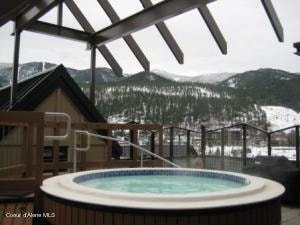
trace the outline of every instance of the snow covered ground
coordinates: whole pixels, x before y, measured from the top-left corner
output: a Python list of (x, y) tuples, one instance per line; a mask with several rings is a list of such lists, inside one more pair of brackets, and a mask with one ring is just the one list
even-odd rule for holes
[[(284, 156), (288, 158), (290, 160), (296, 160), (296, 151), (295, 147), (291, 146), (275, 146), (277, 147), (272, 147), (272, 156)], [(234, 156), (238, 157), (242, 157), (242, 147), (240, 146), (225, 146), (224, 151), (224, 155), (227, 156), (234, 157)], [(248, 153), (247, 154), (247, 158), (255, 158), (255, 157), (260, 155), (267, 156), (268, 154), (267, 147), (258, 147), (252, 146), (248, 148), (252, 151)], [(206, 150), (206, 154), (214, 155), (218, 152), (220, 152), (221, 146), (215, 146), (211, 147), (207, 147)]]
[(278, 106), (261, 106), (262, 109), (266, 114), (267, 121), (271, 124), (270, 130), (275, 130), (291, 126), (300, 124), (300, 114), (293, 110), (289, 108)]

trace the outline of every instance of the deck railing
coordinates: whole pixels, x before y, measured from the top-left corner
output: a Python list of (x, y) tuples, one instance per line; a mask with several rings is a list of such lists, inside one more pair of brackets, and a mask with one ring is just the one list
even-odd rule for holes
[(229, 126), (208, 130), (203, 125), (199, 131), (176, 127), (168, 127), (164, 129), (164, 138), (165, 157), (179, 164), (184, 167), (188, 167), (192, 166), (190, 162), (192, 157), (191, 150), (196, 151), (202, 158), (205, 168), (236, 171), (240, 171), (245, 166), (251, 163), (256, 155), (277, 156), (286, 156), (300, 168), (299, 158), (300, 140), (299, 129), (298, 125), (293, 126), (273, 131), (267, 131), (258, 127), (245, 123), (240, 123)]

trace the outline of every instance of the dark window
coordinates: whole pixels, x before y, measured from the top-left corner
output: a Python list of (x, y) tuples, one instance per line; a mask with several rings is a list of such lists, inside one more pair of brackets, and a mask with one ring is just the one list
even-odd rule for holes
[[(52, 162), (53, 160), (53, 146), (44, 146), (44, 161), (47, 162)], [(67, 161), (68, 157), (68, 147), (70, 146), (59, 146), (59, 161)]]

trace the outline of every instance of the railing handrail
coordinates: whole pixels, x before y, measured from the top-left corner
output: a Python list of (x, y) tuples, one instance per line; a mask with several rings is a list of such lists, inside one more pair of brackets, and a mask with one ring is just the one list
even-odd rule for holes
[(72, 121), (70, 115), (66, 113), (56, 112), (45, 112), (45, 116), (52, 116), (65, 117), (67, 121), (66, 133), (64, 135), (56, 136), (45, 136), (45, 139), (50, 140), (64, 140), (68, 138), (70, 131), (71, 133), (71, 128), (72, 124), (71, 126)]
[[(88, 151), (90, 148), (90, 137), (96, 137), (102, 139), (114, 141), (121, 142), (125, 143), (140, 150), (141, 152), (141, 158), (140, 163), (141, 161), (141, 167), (143, 167), (143, 153), (146, 153), (156, 158), (161, 160), (166, 163), (177, 168), (180, 168), (180, 166), (156, 154), (144, 148), (129, 141), (119, 139), (107, 136), (96, 134), (89, 132), (85, 130), (75, 130), (74, 133), (74, 163), (73, 161), (74, 164), (73, 169), (74, 167), (74, 172), (76, 172), (76, 151)], [(87, 145), (85, 148), (81, 148), (77, 147), (77, 139), (76, 134), (78, 134), (79, 133), (87, 135), (88, 140), (87, 141)]]

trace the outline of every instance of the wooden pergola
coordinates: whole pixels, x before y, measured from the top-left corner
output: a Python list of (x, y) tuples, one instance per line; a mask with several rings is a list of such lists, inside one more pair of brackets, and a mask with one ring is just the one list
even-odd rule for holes
[[(207, 5), (216, 0), (165, 0), (157, 4), (153, 5), (151, 0), (139, 0), (144, 8), (143, 10), (131, 16), (121, 20), (120, 18), (108, 0), (97, 0), (113, 24), (98, 31), (93, 28), (76, 3), (72, 0), (11, 0), (1, 2), (0, 17), (0, 27), (9, 21), (14, 21), (14, 51), (12, 77), (11, 95), (10, 104), (14, 105), (18, 78), (18, 74), (20, 43), (21, 34), (24, 30), (82, 42), (86, 43), (91, 53), (91, 61), (90, 66), (91, 70), (90, 79), (90, 101), (95, 102), (95, 81), (96, 49), (100, 52), (113, 70), (118, 76), (122, 76), (122, 68), (106, 46), (106, 44), (122, 37), (145, 71), (150, 71), (150, 63), (146, 56), (131, 35), (133, 33), (153, 25), (156, 27), (176, 59), (180, 64), (184, 64), (184, 54), (171, 33), (163, 21), (191, 10), (197, 9), (203, 18), (219, 48), (222, 54), (227, 54), (227, 43), (211, 13)], [(261, 0), (272, 26), (279, 41), (283, 42), (284, 38), (282, 27), (272, 3), (271, 0)], [(83, 31), (63, 26), (64, 5), (68, 8), (82, 27)], [(39, 21), (40, 18), (55, 7), (58, 9), (56, 24)]]

